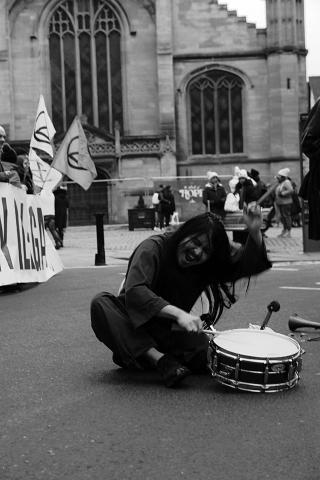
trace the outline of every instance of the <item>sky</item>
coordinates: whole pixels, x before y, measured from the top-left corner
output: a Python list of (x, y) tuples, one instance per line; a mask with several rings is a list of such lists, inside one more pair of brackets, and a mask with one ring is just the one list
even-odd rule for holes
[[(320, 22), (320, 0), (304, 0), (305, 8), (305, 26), (306, 48), (308, 49), (307, 62), (307, 77), (312, 76), (320, 76), (320, 54), (319, 50), (320, 40), (319, 28)], [(219, 0), (219, 3), (223, 3), (228, 5), (228, 9), (233, 10), (237, 10), (239, 16), (247, 16), (247, 21), (255, 23), (258, 28), (265, 28), (266, 24), (265, 0)]]

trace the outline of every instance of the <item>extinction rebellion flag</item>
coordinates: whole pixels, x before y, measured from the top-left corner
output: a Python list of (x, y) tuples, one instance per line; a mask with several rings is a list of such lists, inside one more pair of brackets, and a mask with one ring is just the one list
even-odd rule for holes
[(56, 131), (48, 114), (45, 104), (44, 99), (41, 94), (40, 96), (34, 128), (31, 139), (30, 143), (30, 147), (40, 150), (45, 152), (53, 158), (53, 153), (52, 140), (56, 132)]
[(68, 176), (72, 180), (80, 185), (85, 191), (89, 188), (92, 182), (97, 175), (96, 169), (88, 150), (87, 140), (80, 121), (76, 115), (62, 142), (53, 160), (51, 166), (60, 172)]

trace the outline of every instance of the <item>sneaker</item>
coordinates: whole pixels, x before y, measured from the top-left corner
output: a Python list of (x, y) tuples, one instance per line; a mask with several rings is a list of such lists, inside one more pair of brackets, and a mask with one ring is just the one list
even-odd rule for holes
[(284, 237), (286, 233), (286, 230), (284, 230), (276, 237), (280, 238)]
[(191, 375), (192, 372), (185, 366), (181, 365), (176, 359), (168, 354), (164, 354), (157, 363), (157, 369), (164, 381), (166, 387), (173, 387), (177, 385), (187, 376)]
[(291, 238), (291, 233), (289, 230), (287, 231), (283, 234), (283, 238)]

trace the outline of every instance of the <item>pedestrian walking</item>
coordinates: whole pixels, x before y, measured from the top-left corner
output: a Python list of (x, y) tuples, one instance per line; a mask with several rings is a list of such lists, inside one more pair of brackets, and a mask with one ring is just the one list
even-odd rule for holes
[(154, 209), (155, 213), (155, 229), (159, 229), (160, 228), (159, 219), (159, 210), (160, 200), (162, 193), (163, 189), (163, 185), (161, 183), (152, 196), (152, 205)]
[(56, 229), (55, 224), (55, 199), (54, 195), (52, 191), (48, 189), (42, 189), (39, 196), (41, 203), (42, 212), (44, 217), (45, 229), (49, 231), (51, 235), (55, 245), (55, 249), (60, 249), (62, 245), (62, 241)]
[(55, 227), (60, 238), (61, 242), (61, 247), (63, 247), (64, 236), (67, 225), (67, 221), (69, 204), (67, 190), (66, 186), (61, 185), (56, 188), (53, 192), (55, 199)]
[(291, 182), (288, 176), (290, 171), (289, 167), (279, 170), (279, 171), (276, 177), (278, 181), (278, 184), (275, 190), (275, 203), (279, 210), (280, 218), (283, 227), (282, 232), (277, 236), (284, 238), (291, 238), (292, 218), (292, 205), (293, 201), (292, 199), (293, 187)]
[(159, 208), (158, 212), (159, 222), (159, 228), (162, 229), (165, 227), (169, 227), (172, 214), (175, 210), (175, 201), (174, 196), (171, 190), (171, 186), (167, 184), (163, 189), (159, 196), (160, 201), (159, 202)]

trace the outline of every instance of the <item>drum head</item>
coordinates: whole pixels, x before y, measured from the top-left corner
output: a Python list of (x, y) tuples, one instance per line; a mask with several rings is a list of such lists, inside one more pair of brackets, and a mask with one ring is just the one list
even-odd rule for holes
[(300, 349), (299, 344), (293, 339), (281, 334), (264, 330), (244, 329), (235, 329), (219, 333), (214, 339), (214, 343), (219, 347), (233, 353), (249, 357), (262, 358), (276, 358), (290, 356), (297, 354)]

